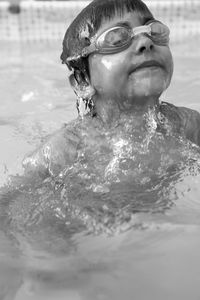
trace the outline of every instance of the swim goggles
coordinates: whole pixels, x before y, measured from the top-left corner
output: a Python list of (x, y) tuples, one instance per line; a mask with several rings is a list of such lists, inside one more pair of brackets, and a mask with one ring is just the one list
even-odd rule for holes
[[(152, 20), (145, 24), (145, 25), (133, 28), (126, 26), (116, 26), (108, 29), (98, 36), (99, 37), (94, 36), (91, 40), (91, 44), (83, 49), (79, 57), (85, 57), (92, 53), (96, 52), (102, 54), (112, 54), (117, 53), (124, 50), (130, 46), (134, 37), (140, 34), (144, 34), (149, 38), (156, 44), (160, 46), (164, 46), (168, 45), (169, 41), (169, 35), (170, 31), (168, 27), (164, 24), (156, 20)], [(66, 59), (69, 61), (75, 59), (75, 57), (70, 57)]]

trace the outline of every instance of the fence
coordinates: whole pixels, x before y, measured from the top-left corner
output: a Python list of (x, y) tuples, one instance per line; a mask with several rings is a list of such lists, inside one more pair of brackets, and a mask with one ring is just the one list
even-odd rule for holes
[[(67, 27), (80, 10), (90, 2), (86, 1), (69, 1), (65, 2), (59, 1), (41, 1), (37, 2), (33, 1), (23, 1), (18, 5), (12, 5), (7, 2), (0, 2), (0, 40), (9, 41), (44, 41), (61, 40)], [(145, 2), (150, 8), (156, 18), (166, 23), (171, 28), (171, 40), (174, 41), (180, 40), (188, 36), (200, 35), (200, 0), (175, 0), (155, 1), (146, 0)]]

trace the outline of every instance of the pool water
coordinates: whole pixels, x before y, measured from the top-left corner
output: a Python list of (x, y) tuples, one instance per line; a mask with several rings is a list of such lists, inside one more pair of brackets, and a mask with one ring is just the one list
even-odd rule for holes
[[(130, 299), (199, 299), (200, 295), (199, 287), (200, 273), (199, 263), (200, 229), (200, 219), (199, 154), (194, 147), (186, 149), (186, 145), (178, 144), (185, 168), (177, 173), (172, 173), (162, 185), (145, 186), (147, 191), (134, 189), (132, 184), (127, 183), (119, 185), (113, 184), (110, 193), (105, 193), (103, 199), (97, 197), (94, 211), (89, 200), (87, 214), (80, 215), (76, 208), (82, 205), (78, 202), (80, 182), (71, 190), (71, 198), (76, 197), (74, 209), (72, 200), (72, 211), (80, 217), (73, 221), (66, 215), (63, 186), (58, 182), (45, 181), (39, 186), (20, 190), (16, 194), (11, 192), (1, 197), (0, 210), (0, 299), (30, 300), (45, 299), (93, 300)], [(76, 117), (75, 98), (67, 81), (67, 69), (60, 64), (59, 57), (61, 50), (60, 44), (48, 45), (35, 44), (23, 45), (9, 43), (1, 45), (2, 53), (0, 65), (1, 108), (0, 112), (1, 156), (0, 172), (1, 186), (5, 184), (9, 174), (21, 174), (23, 171), (20, 163), (25, 154), (38, 146), (45, 137)], [(200, 111), (199, 97), (200, 85), (200, 69), (199, 38), (172, 46), (175, 68), (172, 84), (162, 99), (178, 105), (190, 107)], [(101, 204), (106, 203), (107, 197), (112, 200), (113, 194), (118, 201), (107, 206)], [(70, 178), (76, 180), (76, 171), (69, 171), (65, 179)], [(84, 198), (89, 199), (90, 193), (86, 193)], [(113, 210), (117, 211), (115, 215), (111, 214)]]

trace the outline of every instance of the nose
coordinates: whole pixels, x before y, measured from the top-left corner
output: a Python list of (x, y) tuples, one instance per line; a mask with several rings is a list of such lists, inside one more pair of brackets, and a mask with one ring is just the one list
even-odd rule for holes
[(137, 54), (142, 54), (146, 52), (152, 51), (154, 47), (154, 43), (153, 42), (149, 37), (144, 35), (139, 35), (141, 36), (138, 36), (135, 42), (135, 50)]

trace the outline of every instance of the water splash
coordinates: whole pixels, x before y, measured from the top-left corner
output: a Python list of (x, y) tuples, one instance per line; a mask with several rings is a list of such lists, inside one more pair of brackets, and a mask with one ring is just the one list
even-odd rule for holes
[[(42, 228), (60, 226), (63, 235), (72, 235), (83, 230), (95, 233), (106, 232), (116, 232), (122, 228), (129, 228), (134, 225), (134, 216), (143, 213), (165, 213), (173, 208), (181, 197), (180, 191), (181, 181), (190, 187), (190, 182), (184, 182), (188, 177), (191, 182), (200, 171), (200, 153), (199, 148), (190, 142), (174, 135), (158, 129), (159, 119), (154, 109), (147, 112), (141, 126), (133, 126), (133, 120), (127, 120), (124, 126), (119, 126), (116, 134), (111, 131), (107, 132), (100, 127), (91, 128), (94, 135), (94, 130), (98, 130), (98, 136), (90, 136), (89, 128), (84, 137), (84, 141), (79, 150), (76, 162), (65, 169), (56, 177), (50, 177), (42, 183), (37, 181), (28, 183), (23, 183), (20, 188), (10, 193), (7, 205), (12, 226), (16, 229), (32, 233)], [(186, 189), (183, 197), (187, 197), (188, 189)]]

